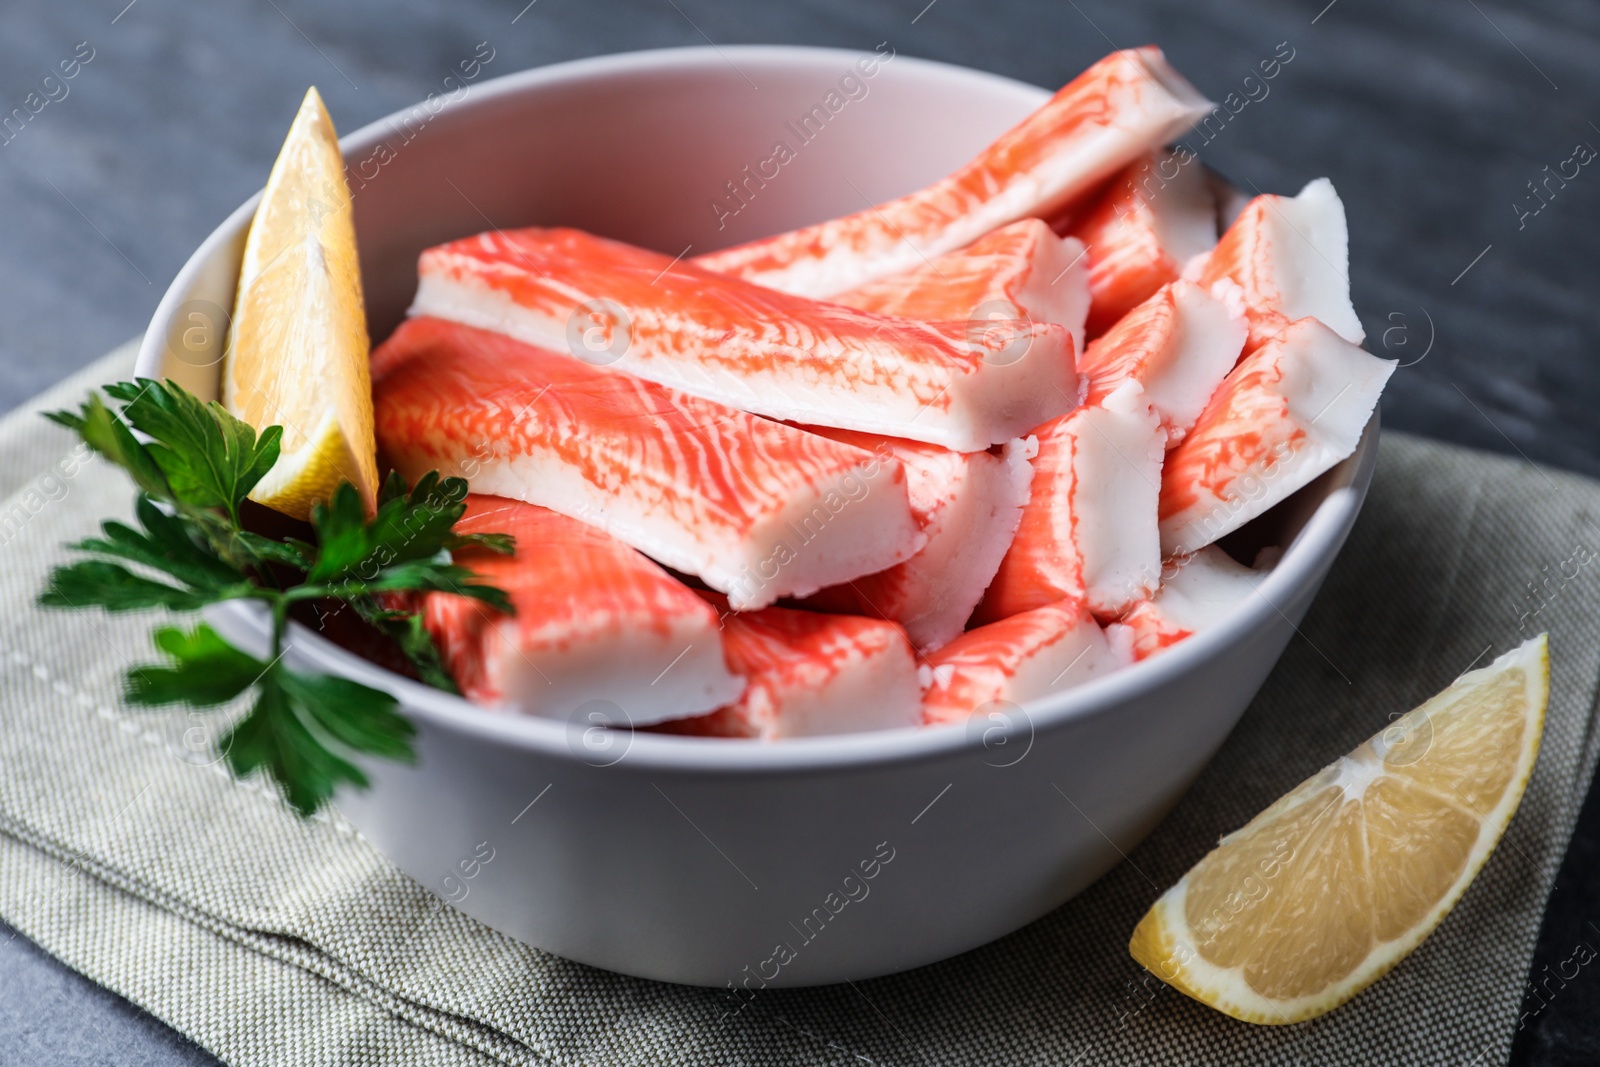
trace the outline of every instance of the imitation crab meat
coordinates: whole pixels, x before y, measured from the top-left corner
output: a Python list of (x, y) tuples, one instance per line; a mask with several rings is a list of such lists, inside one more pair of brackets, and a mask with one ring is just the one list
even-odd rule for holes
[(1239, 363), (1213, 395), (1190, 434), (1168, 454), (1162, 475), (1160, 502), (1161, 549), (1164, 555), (1191, 554), (1256, 517), (1353, 452), (1395, 365), (1361, 350), (1315, 318), (1304, 318), (1282, 329)]
[(1084, 407), (1039, 428), (1031, 492), (1019, 529), (976, 613), (978, 623), (997, 620), (1065, 598), (1084, 600), (1095, 614), (1107, 618), (1154, 592), (1160, 576), (1160, 554), (1156, 518), (1165, 441), (1159, 420), (1136, 381), (1123, 383), (1099, 404)]
[(760, 611), (725, 614), (723, 640), (729, 667), (747, 681), (741, 698), (710, 714), (672, 722), (666, 732), (708, 736), (774, 739), (861, 732), (920, 724), (920, 692), (914, 654), (903, 631), (893, 623), (873, 619), (769, 607)]
[(991, 718), (1153, 655), (1220, 622), (1252, 601), (1273, 545), (1248, 569), (1215, 544), (1353, 453), (1394, 365), (1369, 355), (1350, 300), (1345, 209), (1326, 178), (1291, 196), (1244, 197), (1172, 142), (1212, 107), (1152, 47), (1108, 55), (948, 178), (863, 212), (686, 260), (571, 229), (495, 230), (426, 250), (410, 318), (370, 359), (379, 457), (412, 480), (432, 468), (472, 483), (464, 530), (507, 530), (519, 539), (512, 559), (468, 548), (459, 560), (508, 592), (519, 611), (505, 618), (469, 598), (430, 593), (420, 601), (424, 623), (467, 697), (493, 707), (595, 722), (583, 709), (603, 700), (601, 721), (691, 736), (772, 740)]
[(995, 229), (1025, 217), (1046, 218), (1086, 194), (1143, 153), (1184, 133), (1213, 107), (1169, 65), (1159, 48), (1146, 47), (1116, 52), (1096, 63), (961, 169), (919, 191), (845, 217), (698, 257), (698, 265), (787, 292), (825, 299), (887, 275), (913, 268), (930, 258), (965, 246)]
[(675, 261), (667, 256), (570, 229), (495, 231), (430, 249), (419, 260), (420, 283), (412, 314), (431, 315), (490, 330), (769, 418), (885, 434), (975, 452), (1002, 443), (1076, 404), (1077, 391), (1073, 344), (1066, 328), (1046, 322), (1018, 323), (998, 337), (973, 329), (972, 322), (914, 322), (792, 296)]
[(1232, 613), (1238, 606), (1257, 594), (1257, 587), (1264, 575), (1235, 561), (1215, 546), (1209, 546), (1190, 556), (1177, 557), (1166, 562), (1160, 588), (1154, 596), (1133, 606), (1118, 620), (1132, 631), (1135, 659), (1147, 658), (1198, 632), (1208, 629)]
[(1074, 686), (1133, 662), (1130, 635), (1126, 628), (1115, 627), (1110, 635), (1096, 623), (1083, 601), (1067, 599), (973, 629), (928, 657), (920, 672), (924, 684), (923, 713), (925, 723), (962, 722), (1005, 704), (1022, 704)]
[(1296, 197), (1262, 195), (1251, 200), (1194, 274), (1208, 290), (1224, 278), (1239, 286), (1250, 328), (1246, 351), (1254, 350), (1293, 321), (1313, 316), (1351, 344), (1360, 344), (1366, 335), (1350, 301), (1348, 273), (1348, 230), (1343, 205), (1329, 180), (1320, 178), (1308, 183)]
[(1188, 434), (1214, 391), (1238, 361), (1248, 329), (1236, 288), (1226, 281), (1217, 283), (1217, 297), (1207, 293), (1196, 284), (1180, 280), (1164, 286), (1089, 345), (1078, 366), (1088, 383), (1085, 403), (1096, 406), (1126, 381), (1138, 382), (1159, 416), (1168, 449), (1175, 447)]
[(824, 590), (807, 601), (810, 606), (892, 620), (901, 624), (917, 649), (925, 651), (942, 646), (961, 633), (1013, 541), (1030, 493), (1032, 474), (1030, 461), (1036, 447), (1032, 439), (1010, 442), (998, 456), (988, 453), (957, 453), (934, 446), (832, 430), (834, 439), (896, 458), (906, 471), (911, 507), (927, 540), (923, 548), (908, 560), (883, 571)]
[(1188, 263), (1217, 244), (1217, 203), (1205, 169), (1187, 149), (1152, 151), (1123, 170), (1112, 180), (1099, 200), (1065, 226), (1065, 232), (1082, 241), (1086, 249), (1091, 304), (1087, 325), (1090, 337), (1099, 336), (1164, 285), (1177, 280)]
[(508, 594), (517, 614), (506, 617), (474, 599), (441, 592), (424, 595), (421, 616), (463, 694), (476, 702), (529, 714), (579, 721), (592, 701), (608, 705), (607, 721), (643, 724), (705, 712), (738, 699), (745, 683), (725, 665), (718, 614), (710, 604), (645, 556), (596, 528), (538, 506), (491, 496), (471, 495), (457, 532), (504, 532), (516, 538), (516, 553), (508, 558), (478, 547), (459, 551), (456, 560)]
[(534, 502), (584, 521), (729, 595), (738, 609), (758, 607), (884, 569), (913, 555), (924, 541), (910, 507), (903, 469), (897, 461), (513, 340), (503, 335), (431, 318), (412, 318), (372, 354), (375, 416), (379, 452), (411, 479), (431, 469), (468, 478), (474, 490)]
[(1030, 217), (995, 230), (962, 249), (941, 255), (918, 267), (874, 281), (833, 297), (833, 301), (876, 313), (917, 320), (970, 320), (980, 330), (991, 324), (1002, 330), (1019, 321), (1048, 322), (1066, 327), (1073, 337), (1075, 354), (1083, 351), (1086, 318), (1089, 311), (1089, 270), (1082, 243), (1073, 238), (1060, 238), (1042, 221)]

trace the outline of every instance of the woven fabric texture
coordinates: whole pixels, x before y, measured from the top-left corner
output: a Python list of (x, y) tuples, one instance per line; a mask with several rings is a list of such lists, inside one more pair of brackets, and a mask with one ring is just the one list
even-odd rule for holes
[[(565, 961), (514, 942), (439, 903), (388, 863), (336, 814), (300, 823), (258, 782), (234, 782), (209, 754), (214, 725), (208, 716), (130, 710), (117, 701), (121, 673), (148, 656), (151, 618), (39, 611), (32, 603), (49, 566), (101, 519), (131, 512), (130, 484), (106, 463), (74, 452), (71, 436), (39, 420), (36, 410), (73, 403), (89, 385), (128, 375), (133, 354), (124, 348), (0, 423), (0, 917), (67, 964), (152, 1012), (231, 1064), (743, 1064), (1495, 1063), (1506, 1059), (1543, 907), (1595, 763), (1594, 713), (1600, 658), (1595, 569), (1582, 564), (1600, 539), (1600, 485), (1519, 462), (1386, 434), (1372, 492), (1355, 532), (1296, 639), (1219, 755), (1167, 821), (1123, 864), (1075, 900), (1017, 933), (961, 957), (899, 976), (812, 990), (772, 991), (726, 1022), (719, 993), (625, 978)], [(1440, 929), (1395, 971), (1346, 1007), (1306, 1024), (1269, 1029), (1233, 1022), (1163, 987), (1127, 957), (1127, 934), (1149, 903), (1226, 832), (1468, 668), (1542, 630), (1551, 632), (1553, 688), (1544, 746), (1523, 806), (1487, 867)]]

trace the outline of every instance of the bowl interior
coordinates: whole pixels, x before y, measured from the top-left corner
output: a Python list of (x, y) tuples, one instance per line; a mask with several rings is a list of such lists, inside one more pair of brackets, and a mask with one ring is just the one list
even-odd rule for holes
[[(1047, 91), (988, 74), (898, 55), (886, 46), (875, 53), (787, 47), (692, 48), (635, 53), (557, 65), (485, 81), (436, 109), (422, 104), (363, 128), (341, 140), (353, 189), (370, 333), (380, 340), (400, 321), (415, 291), (417, 254), (436, 243), (489, 229), (542, 224), (573, 225), (677, 255), (691, 255), (856, 210), (928, 183), (959, 165), (1047, 98)], [(1102, 712), (1213, 655), (1321, 576), (1358, 510), (1375, 457), (1376, 415), (1356, 454), (1259, 520), (1288, 551), (1240, 615), (1155, 659), (1041, 702), (1034, 723)], [(257, 200), (251, 198), (218, 227), (182, 269), (159, 305), (138, 355), (138, 375), (173, 378), (201, 397), (215, 397), (243, 242)], [(629, 759), (732, 769), (922, 756), (969, 742), (958, 727), (790, 741), (780, 746), (639, 734)], [(463, 701), (381, 670), (301, 628), (295, 643), (314, 664), (396, 692), (414, 712), (505, 743), (566, 752), (565, 723), (487, 714)], [(256, 625), (238, 608), (234, 628)]]

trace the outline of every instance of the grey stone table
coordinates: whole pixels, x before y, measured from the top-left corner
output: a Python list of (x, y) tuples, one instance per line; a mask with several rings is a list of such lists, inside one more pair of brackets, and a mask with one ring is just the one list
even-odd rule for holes
[[(482, 41), (494, 49), (489, 75), (582, 56), (660, 46), (784, 42), (869, 49), (887, 39), (901, 52), (980, 67), (1053, 88), (1112, 47), (1158, 42), (1203, 90), (1220, 100), (1286, 41), (1294, 60), (1203, 149), (1205, 158), (1245, 186), (1290, 193), (1316, 175), (1332, 176), (1351, 215), (1353, 292), (1376, 351), (1404, 362), (1384, 400), (1385, 424), (1600, 475), (1600, 300), (1600, 170), (1585, 165), (1572, 180), (1545, 181), (1583, 143), (1600, 145), (1600, 7), (1583, 0), (1212, 0), (808, 0), (739, 4), (701, 0), (347, 0), (336, 5), (308, 0), (8, 0), (0, 10), (0, 117), (37, 91), (51, 100), (0, 130), (0, 410), (7, 409), (141, 329), (166, 283), (202, 237), (262, 182), (305, 86), (317, 83), (342, 128), (349, 130), (421, 98)], [(132, 1006), (73, 974), (0, 925), (0, 1063), (210, 1064), (210, 1057)], [(1600, 980), (1587, 973), (1528, 1023), (1514, 1052), (1517, 1063), (1600, 1063)], [(1578, 940), (1600, 891), (1600, 802), (1592, 795), (1550, 904), (1535, 971)], [(42, 86), (65, 60), (75, 77)]]

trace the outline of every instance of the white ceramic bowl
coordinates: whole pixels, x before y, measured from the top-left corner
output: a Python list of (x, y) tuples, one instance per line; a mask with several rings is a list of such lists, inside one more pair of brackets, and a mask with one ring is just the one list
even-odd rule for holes
[[(806, 985), (870, 977), (933, 962), (990, 941), (1054, 909), (1100, 876), (1157, 824), (1222, 743), (1289, 640), (1355, 519), (1375, 462), (1376, 420), (1355, 455), (1267, 516), (1288, 549), (1255, 598), (1224, 623), (1155, 659), (1036, 704), (1010, 721), (763, 744), (584, 729), (587, 724), (495, 715), (377, 668), (297, 626), (289, 660), (394, 692), (418, 728), (418, 766), (370, 763), (371, 791), (341, 794), (340, 809), (397, 865), (468, 913), (516, 938), (572, 959), (641, 977), (704, 985)], [(861, 56), (821, 48), (727, 48), (646, 52), (562, 64), (480, 83), (434, 115), (425, 109), (371, 124), (342, 142), (359, 187), (356, 210), (372, 336), (382, 338), (397, 324), (414, 291), (416, 254), (429, 245), (497, 226), (572, 224), (667, 251), (701, 251), (853, 210), (914, 188), (955, 167), (1045, 99), (1045, 91), (998, 77), (899, 55), (858, 81), (825, 128), (730, 216), (711, 205), (794, 131), (786, 127), (836, 89)], [(215, 396), (223, 328), (254, 199), (225, 220), (185, 265), (158, 308), (138, 357), (141, 376), (171, 376), (202, 395)], [(232, 605), (211, 619), (237, 640), (263, 644), (264, 620)]]

